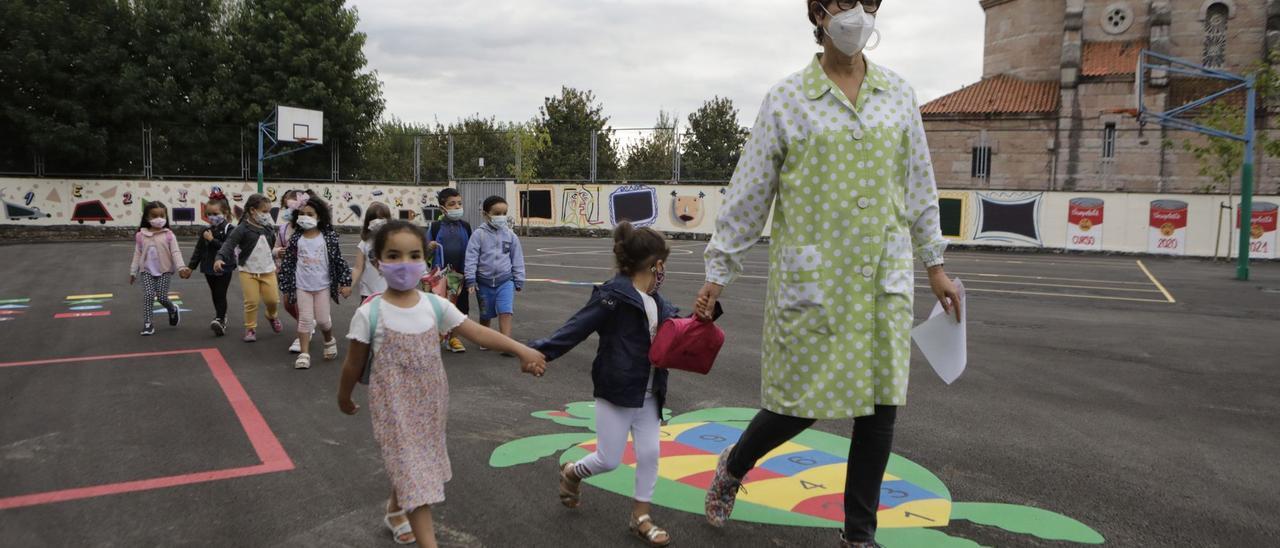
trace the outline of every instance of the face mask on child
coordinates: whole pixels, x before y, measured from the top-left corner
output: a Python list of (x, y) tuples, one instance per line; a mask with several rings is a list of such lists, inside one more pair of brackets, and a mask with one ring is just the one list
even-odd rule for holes
[(375, 234), (385, 225), (387, 220), (378, 218), (380, 219), (375, 219), (369, 223), (368, 228), (371, 234)]
[(297, 221), (298, 226), (305, 230), (310, 230), (315, 228), (318, 224), (317, 218), (305, 215), (297, 217)]
[(651, 270), (655, 276), (654, 284), (649, 293), (652, 295), (658, 293), (665, 280), (665, 268), (659, 271), (656, 266), (651, 268)]
[(215, 226), (220, 225), (225, 221), (225, 217), (221, 215), (209, 215), (208, 219), (211, 224)]
[(449, 220), (456, 221), (462, 219), (464, 211), (461, 207), (456, 209), (450, 209), (445, 211), (446, 218)]
[(258, 212), (255, 217), (259, 224), (265, 227), (271, 226), (274, 223), (269, 213), (263, 212)]
[(150, 218), (148, 222), (152, 227), (157, 229), (164, 228), (167, 222), (165, 218), (161, 217), (156, 217), (154, 218)]
[(497, 215), (490, 217), (490, 223), (494, 226), (498, 228), (503, 228), (507, 226), (508, 220), (507, 216), (503, 215)]
[(407, 291), (416, 287), (426, 271), (426, 263), (419, 261), (396, 263), (384, 263), (379, 266), (381, 272), (389, 287), (398, 291)]

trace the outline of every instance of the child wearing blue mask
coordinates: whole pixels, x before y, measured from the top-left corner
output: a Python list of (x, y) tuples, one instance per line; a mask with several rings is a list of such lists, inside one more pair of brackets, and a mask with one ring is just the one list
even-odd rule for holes
[(493, 318), (499, 318), (499, 331), (510, 338), (512, 331), (512, 320), (514, 312), (514, 293), (522, 290), (525, 280), (525, 265), (519, 239), (509, 227), (507, 201), (500, 196), (489, 196), (482, 204), (487, 222), (476, 230), (469, 239), (465, 257), (465, 282), (470, 293), (476, 296), (480, 311), (480, 324), (488, 328)]

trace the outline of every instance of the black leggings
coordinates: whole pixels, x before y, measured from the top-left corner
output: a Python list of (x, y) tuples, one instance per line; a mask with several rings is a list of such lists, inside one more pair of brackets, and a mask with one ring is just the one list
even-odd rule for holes
[[(855, 418), (848, 458), (844, 496), (845, 525), (844, 530), (846, 539), (852, 542), (872, 542), (875, 537), (882, 480), (890, 454), (897, 407), (876, 405), (874, 415)], [(782, 415), (761, 409), (753, 419), (730, 454), (727, 463), (728, 472), (738, 478), (744, 478), (760, 458), (813, 425), (815, 420)]]
[(210, 289), (215, 310), (215, 317), (220, 320), (225, 322), (228, 305), (227, 300), (227, 294), (232, 280), (232, 276), (227, 274), (221, 275), (214, 275), (206, 274), (205, 277)]

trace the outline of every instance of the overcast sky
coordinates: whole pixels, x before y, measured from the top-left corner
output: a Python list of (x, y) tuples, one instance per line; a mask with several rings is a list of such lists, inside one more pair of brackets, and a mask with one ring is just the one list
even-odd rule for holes
[[(368, 35), (365, 54), (383, 82), (388, 115), (415, 122), (450, 121), (475, 113), (505, 121), (525, 121), (535, 116), (544, 98), (557, 93), (562, 85), (595, 91), (614, 127), (651, 127), (659, 109), (677, 112), (683, 120), (705, 100), (717, 95), (731, 97), (740, 110), (742, 123), (749, 126), (769, 85), (806, 65), (816, 46), (800, 0), (743, 0), (718, 2), (702, 0), (494, 0), (486, 2), (422, 0), (351, 0), (360, 13), (360, 29)], [(923, 102), (980, 79), (984, 16), (977, 0), (885, 0), (877, 25), (884, 38), (871, 59), (898, 72), (914, 85)]]

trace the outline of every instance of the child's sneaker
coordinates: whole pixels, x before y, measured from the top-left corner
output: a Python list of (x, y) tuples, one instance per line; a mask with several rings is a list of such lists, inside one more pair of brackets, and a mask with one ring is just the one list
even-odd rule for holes
[(256, 333), (255, 329), (246, 329), (242, 341), (248, 343), (256, 342)]
[(226, 327), (224, 322), (220, 319), (216, 318), (210, 323), (210, 328), (215, 334), (215, 335), (220, 337), (225, 335), (226, 331)]
[(840, 533), (841, 548), (881, 548), (883, 546), (873, 541), (867, 542), (856, 542), (847, 540), (843, 531)]
[(451, 337), (448, 342), (448, 347), (451, 353), (465, 353), (466, 349), (460, 339), (456, 337)]
[(306, 353), (301, 353), (295, 361), (294, 366), (295, 369), (309, 369), (311, 364), (310, 363), (310, 355)]
[(270, 324), (272, 328), (275, 333), (281, 333), (283, 330), (283, 325), (278, 318), (269, 319)]
[(705, 496), (705, 513), (708, 523), (715, 527), (722, 527), (729, 518), (735, 505), (737, 492), (741, 487), (741, 481), (731, 475), (727, 469), (727, 460), (734, 446), (730, 445), (724, 449), (719, 458), (713, 479)]
[(180, 311), (178, 305), (171, 305), (172, 308), (168, 308), (169, 321), (170, 326), (177, 326), (180, 321)]
[(154, 335), (155, 331), (154, 325), (150, 322), (145, 322), (143, 329), (140, 333), (141, 336), (149, 336)]
[(290, 346), (288, 350), (290, 353), (297, 354), (301, 353), (301, 346), (299, 338), (295, 338)]

